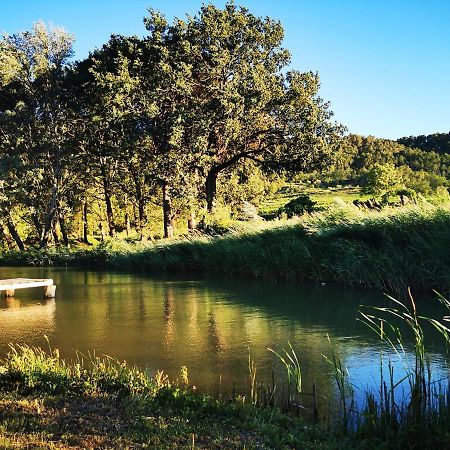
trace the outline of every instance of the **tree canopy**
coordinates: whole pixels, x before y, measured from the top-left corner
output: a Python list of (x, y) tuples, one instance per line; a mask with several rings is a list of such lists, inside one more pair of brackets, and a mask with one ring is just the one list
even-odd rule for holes
[[(408, 138), (415, 148), (408, 148), (409, 144), (353, 135), (343, 137), (344, 127), (334, 122), (330, 105), (319, 96), (320, 83), (318, 73), (297, 71), (291, 67), (289, 51), (283, 47), (284, 29), (279, 21), (254, 15), (247, 9), (228, 2), (222, 9), (210, 4), (202, 6), (196, 15), (168, 22), (160, 12), (150, 9), (144, 19), (145, 37), (114, 35), (100, 48), (81, 61), (73, 62), (73, 36), (62, 29), (38, 22), (32, 30), (4, 36), (0, 39), (0, 167), (3, 183), (0, 198), (0, 225), (11, 234), (19, 247), (24, 247), (21, 236), (42, 246), (58, 241), (59, 232), (67, 245), (68, 234), (83, 224), (84, 239), (87, 243), (88, 215), (94, 215), (103, 235), (105, 222), (111, 238), (120, 229), (135, 227), (140, 237), (144, 238), (156, 206), (162, 209), (164, 236), (171, 237), (176, 219), (186, 215), (195, 227), (195, 216), (214, 212), (218, 193), (230, 203), (233, 191), (242, 200), (248, 200), (237, 186), (259, 177), (259, 189), (264, 190), (266, 181), (277, 175), (290, 176), (301, 171), (332, 170), (347, 174), (347, 179), (360, 177), (378, 165), (404, 166), (413, 171), (448, 176), (450, 163), (443, 153), (445, 136), (435, 135), (432, 146)], [(18, 232), (15, 220), (23, 224)]]

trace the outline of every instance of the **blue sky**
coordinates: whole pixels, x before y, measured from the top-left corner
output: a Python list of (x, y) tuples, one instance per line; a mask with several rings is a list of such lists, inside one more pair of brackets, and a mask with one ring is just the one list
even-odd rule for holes
[[(279, 19), (285, 27), (285, 45), (292, 53), (292, 69), (318, 71), (322, 82), (321, 96), (331, 103), (331, 108), (335, 113), (335, 119), (347, 126), (350, 132), (388, 138), (450, 131), (450, 1), (443, 0), (242, 0), (235, 3), (248, 7), (255, 14)], [(41, 20), (63, 26), (76, 36), (75, 50), (77, 59), (83, 58), (95, 47), (100, 47), (112, 33), (144, 35), (145, 31), (142, 20), (149, 6), (161, 10), (169, 19), (197, 13), (202, 1), (184, 0), (85, 0), (68, 1), (56, 0), (0, 0), (0, 30), (10, 33), (31, 28), (34, 21)], [(222, 7), (225, 2), (212, 0), (211, 3)]]

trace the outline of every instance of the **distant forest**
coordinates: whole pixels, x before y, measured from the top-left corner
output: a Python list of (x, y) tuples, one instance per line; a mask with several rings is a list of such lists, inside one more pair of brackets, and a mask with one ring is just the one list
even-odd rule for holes
[(429, 194), (440, 186), (447, 187), (450, 176), (450, 132), (426, 136), (408, 137), (401, 138), (396, 141), (377, 138), (372, 136), (367, 137), (351, 134), (341, 138), (331, 159), (329, 178), (342, 182), (354, 182), (364, 186), (367, 173), (376, 165), (392, 165), (405, 184), (417, 191), (424, 194)]
[(404, 137), (397, 140), (399, 143), (412, 148), (418, 148), (425, 151), (430, 151), (442, 154), (450, 153), (450, 133), (435, 133), (431, 135), (425, 135)]

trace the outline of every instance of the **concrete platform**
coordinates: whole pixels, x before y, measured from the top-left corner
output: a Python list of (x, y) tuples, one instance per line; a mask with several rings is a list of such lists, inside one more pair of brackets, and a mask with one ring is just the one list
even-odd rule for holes
[(13, 297), (16, 289), (21, 289), (39, 287), (44, 287), (44, 298), (54, 298), (55, 296), (56, 287), (54, 284), (53, 279), (39, 279), (17, 278), (11, 279), (4, 279), (0, 280), (0, 291), (5, 291), (6, 297)]

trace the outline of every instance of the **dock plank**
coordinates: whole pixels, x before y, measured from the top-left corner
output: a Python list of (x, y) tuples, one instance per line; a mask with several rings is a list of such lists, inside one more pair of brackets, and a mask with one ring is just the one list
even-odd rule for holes
[(53, 279), (39, 279), (17, 278), (11, 279), (0, 279), (0, 291), (8, 290), (12, 290), (36, 287), (42, 287), (51, 286), (54, 284)]

